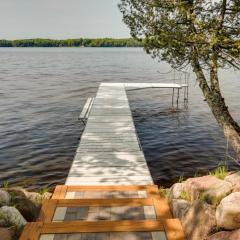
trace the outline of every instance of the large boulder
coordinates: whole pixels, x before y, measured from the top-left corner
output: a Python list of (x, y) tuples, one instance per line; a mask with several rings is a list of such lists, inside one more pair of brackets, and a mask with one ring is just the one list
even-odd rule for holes
[(208, 235), (216, 226), (215, 212), (214, 208), (210, 205), (202, 201), (198, 200), (194, 201), (185, 215), (182, 220), (182, 224), (185, 232), (186, 238), (190, 240), (201, 240), (205, 239)]
[(185, 192), (185, 183), (175, 183), (170, 189), (169, 199), (171, 200), (172, 199), (176, 199), (181, 198), (181, 195), (184, 190)]
[(42, 199), (42, 195), (36, 192), (30, 192), (24, 189), (25, 188), (17, 187), (12, 187), (14, 188), (10, 188), (9, 187), (8, 192), (15, 196), (23, 196), (28, 199), (36, 205), (41, 205)]
[(182, 219), (184, 217), (188, 210), (191, 204), (187, 201), (182, 199), (173, 199), (170, 201), (170, 205), (173, 216), (176, 218)]
[(9, 205), (11, 201), (11, 197), (9, 193), (7, 191), (0, 189), (0, 206), (7, 205)]
[(232, 192), (240, 192), (240, 185), (234, 187), (233, 188)]
[(227, 176), (226, 176), (224, 180), (230, 183), (231, 183), (234, 188), (239, 186), (240, 188), (240, 171), (235, 173), (234, 173)]
[(240, 228), (240, 192), (234, 192), (236, 193), (232, 193), (223, 199), (222, 200), (218, 206), (216, 210), (216, 214), (217, 226), (226, 229), (231, 230), (235, 229)]
[(19, 188), (15, 187), (17, 188), (12, 188), (8, 189), (8, 191), (10, 194), (12, 198), (12, 201), (16, 207), (21, 213), (27, 221), (32, 222), (30, 221), (34, 221), (37, 219), (40, 209), (41, 205), (40, 205), (42, 200), (41, 199), (41, 195), (37, 193), (32, 193), (25, 190), (21, 188)]
[(189, 178), (186, 182), (185, 188), (186, 192), (190, 195), (191, 200), (196, 200), (202, 198), (211, 204), (217, 204), (223, 198), (228, 194), (230, 193), (232, 189), (232, 185), (228, 182), (219, 179), (214, 176), (208, 175), (206, 176), (193, 178)]
[(0, 213), (1, 219), (5, 222), (5, 226), (9, 226), (7, 227), (13, 226), (18, 229), (20, 229), (27, 223), (23, 216), (21, 214), (15, 207), (4, 206), (0, 208)]
[(214, 234), (208, 237), (207, 240), (240, 240), (240, 229), (233, 231), (222, 231)]
[(5, 240), (11, 240), (14, 235), (14, 233), (13, 229), (7, 228), (0, 228), (0, 239)]

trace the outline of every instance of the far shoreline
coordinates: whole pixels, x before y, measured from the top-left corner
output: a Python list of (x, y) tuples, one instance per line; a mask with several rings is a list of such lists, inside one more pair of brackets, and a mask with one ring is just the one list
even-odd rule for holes
[(49, 39), (35, 38), (37, 39), (28, 39), (10, 40), (0, 39), (0, 47), (5, 47), (3, 48), (10, 47), (8, 48), (15, 47), (68, 47), (77, 47), (81, 48), (88, 47), (99, 47), (103, 48), (116, 47), (143, 47), (143, 41), (138, 40), (131, 38), (113, 39), (115, 38), (100, 38), (90, 39), (86, 38), (72, 39), (59, 40)]

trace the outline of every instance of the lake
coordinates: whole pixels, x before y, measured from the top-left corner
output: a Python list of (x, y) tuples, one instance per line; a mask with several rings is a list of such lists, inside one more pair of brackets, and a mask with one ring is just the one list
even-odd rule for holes
[[(183, 82), (183, 77), (179, 72), (174, 75), (167, 63), (160, 63), (145, 54), (141, 48), (0, 48), (0, 176), (0, 182), (7, 181), (11, 184), (24, 186), (32, 189), (64, 183), (84, 126), (77, 118), (87, 98), (95, 95), (100, 82)], [(199, 173), (205, 173), (214, 168), (220, 163), (226, 161), (230, 170), (239, 169), (236, 157), (235, 157), (203, 98), (195, 78), (192, 74), (189, 80), (189, 99), (187, 107), (183, 103), (183, 91), (181, 91), (178, 111), (172, 108), (172, 90), (160, 89), (145, 89), (137, 91), (127, 91), (135, 123), (142, 147), (155, 183), (168, 186), (181, 176), (192, 176)], [(226, 101), (233, 116), (240, 122), (240, 108), (239, 104), (240, 82), (240, 74), (231, 70), (220, 71), (221, 85)], [(228, 155), (234, 157), (236, 161), (232, 160)]]

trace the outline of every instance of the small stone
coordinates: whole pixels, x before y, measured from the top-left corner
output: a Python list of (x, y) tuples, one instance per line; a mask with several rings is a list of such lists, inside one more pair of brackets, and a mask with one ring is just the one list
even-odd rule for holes
[(7, 205), (9, 205), (11, 200), (11, 196), (10, 195), (7, 191), (0, 189), (0, 206)]
[(197, 200), (199, 201), (194, 201), (187, 212), (184, 216), (182, 220), (182, 224), (185, 232), (186, 238), (187, 239), (197, 240), (201, 240), (205, 239), (208, 235), (216, 226), (215, 212), (214, 208), (210, 205), (202, 201)]
[(208, 237), (207, 240), (240, 240), (240, 229), (233, 231), (222, 231), (214, 234)]
[(21, 214), (15, 207), (4, 206), (0, 208), (0, 213), (1, 217), (5, 222), (6, 225), (10, 227), (10, 226), (14, 226), (18, 229), (22, 228), (26, 223), (26, 221)]
[(0, 228), (0, 239), (5, 240), (11, 240), (14, 235), (14, 231), (12, 229), (6, 228)]
[(226, 176), (224, 180), (232, 184), (233, 187), (240, 186), (240, 171), (235, 173), (234, 173), (227, 176)]
[(216, 214), (217, 226), (229, 230), (240, 228), (240, 192), (234, 192), (236, 193), (232, 193), (223, 199), (221, 201), (216, 210)]
[(173, 216), (176, 218), (182, 219), (185, 215), (189, 208), (191, 204), (187, 201), (182, 199), (173, 199), (170, 201), (170, 205)]
[(172, 199), (178, 199), (180, 198), (183, 191), (185, 191), (185, 183), (177, 183), (173, 185), (170, 189), (169, 199), (171, 200)]

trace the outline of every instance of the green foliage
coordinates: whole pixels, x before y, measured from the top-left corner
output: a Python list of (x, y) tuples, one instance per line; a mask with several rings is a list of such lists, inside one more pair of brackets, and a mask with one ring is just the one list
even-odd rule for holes
[(48, 192), (50, 192), (50, 188), (46, 187), (44, 187), (40, 189), (38, 193), (41, 195), (43, 195)]
[(182, 191), (180, 197), (180, 199), (183, 199), (190, 202), (192, 201), (191, 196), (188, 192), (184, 191)]
[(178, 183), (181, 183), (185, 181), (185, 177), (184, 176), (180, 176), (178, 180)]
[(102, 38), (96, 39), (87, 39), (82, 38), (78, 39), (69, 39), (63, 40), (41, 39), (27, 39), (8, 41), (10, 40), (0, 40), (0, 47), (139, 47), (143, 46), (142, 42), (141, 41), (130, 38), (122, 39)]
[(121, 0), (119, 8), (123, 15), (123, 20), (130, 29), (132, 37), (139, 39), (145, 38), (144, 45), (146, 51), (156, 57), (168, 62), (175, 68), (182, 68), (187, 65), (192, 64), (196, 57), (201, 64), (210, 67), (213, 56), (217, 55), (218, 65), (222, 66), (226, 65), (237, 66), (240, 55), (240, 4), (239, 0), (224, 0), (214, 1), (210, 0), (194, 1), (158, 0)]
[(7, 181), (4, 181), (2, 185), (2, 186), (4, 189), (8, 189), (10, 185), (11, 184)]
[(147, 53), (160, 60), (168, 62), (172, 68), (185, 71), (189, 65), (195, 74), (200, 87), (209, 106), (212, 112), (225, 134), (236, 153), (240, 154), (240, 146), (239, 142), (240, 136), (240, 127), (230, 114), (220, 90), (219, 78), (218, 68), (231, 68), (240, 69), (240, 0), (219, 0), (215, 1), (209, 0), (187, 0), (121, 0), (119, 8), (123, 15), (123, 20), (130, 29), (131, 35), (136, 39), (143, 39), (144, 47)]
[(209, 172), (209, 176), (210, 175), (214, 176), (222, 180), (226, 177), (228, 173), (228, 169), (226, 165), (224, 164), (222, 165), (220, 165), (215, 169)]
[(170, 190), (166, 188), (162, 187), (159, 187), (159, 192), (161, 196), (167, 199), (168, 199), (170, 194)]

